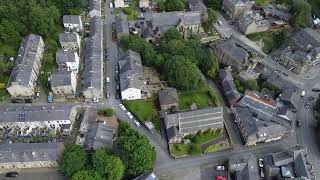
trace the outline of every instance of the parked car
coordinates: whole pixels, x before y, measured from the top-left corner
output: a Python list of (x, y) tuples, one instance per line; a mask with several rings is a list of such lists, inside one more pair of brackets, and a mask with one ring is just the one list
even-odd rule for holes
[(263, 178), (264, 178), (264, 175), (263, 168), (260, 168), (260, 177)]
[(216, 176), (216, 180), (226, 180), (226, 176)]
[(299, 127), (303, 126), (302, 125), (302, 122), (299, 120), (296, 121), (296, 126)]
[(119, 91), (120, 89), (120, 87), (118, 83), (116, 86), (116, 90)]
[(116, 66), (115, 71), (116, 74), (118, 74), (118, 68), (119, 70), (118, 66)]
[(308, 104), (305, 104), (305, 108), (308, 109), (310, 108), (310, 103), (306, 103)]
[(110, 78), (108, 77), (106, 77), (106, 82), (109, 83), (110, 82)]
[(316, 97), (310, 96), (308, 98), (309, 101), (313, 101), (315, 98)]
[(118, 92), (116, 92), (115, 97), (116, 99), (120, 99), (120, 96)]
[(7, 174), (6, 172), (6, 177), (17, 177), (18, 176), (18, 172), (8, 172)]
[(133, 117), (133, 115), (129, 112), (126, 113), (129, 118), (132, 119)]
[(119, 77), (117, 76), (113, 77), (115, 78), (115, 81), (119, 81)]
[(312, 91), (316, 92), (320, 92), (320, 88), (312, 88)]
[(259, 167), (262, 168), (264, 167), (263, 163), (263, 159), (259, 158), (258, 161)]
[(136, 120), (134, 120), (133, 123), (138, 127), (140, 127), (140, 123)]
[(126, 110), (125, 106), (123, 104), (119, 104), (120, 109), (124, 111)]
[(222, 171), (225, 170), (225, 167), (221, 165), (217, 165), (219, 166), (216, 166), (216, 170), (218, 171)]
[(218, 25), (221, 26), (222, 24), (223, 23), (219, 20), (218, 22), (217, 20)]
[(36, 93), (36, 97), (39, 98), (40, 96), (40, 91), (37, 91)]
[(110, 96), (109, 92), (108, 94), (107, 92), (106, 97), (109, 98)]

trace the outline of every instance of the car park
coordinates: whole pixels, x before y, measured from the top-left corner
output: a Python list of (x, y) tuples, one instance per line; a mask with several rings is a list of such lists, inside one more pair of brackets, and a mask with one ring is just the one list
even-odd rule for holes
[(138, 127), (140, 127), (140, 123), (136, 120), (134, 120), (133, 123)]
[(18, 176), (18, 172), (8, 172), (7, 174), (6, 172), (6, 177), (17, 177)]
[(218, 171), (222, 171), (225, 170), (225, 167), (221, 165), (217, 165), (219, 166), (216, 166), (216, 170)]
[(126, 110), (125, 106), (123, 104), (119, 104), (119, 108), (124, 111)]
[(126, 113), (129, 118), (132, 119), (133, 117), (133, 115), (129, 112)]
[(259, 158), (258, 161), (259, 167), (262, 168), (264, 167), (263, 163), (263, 159)]

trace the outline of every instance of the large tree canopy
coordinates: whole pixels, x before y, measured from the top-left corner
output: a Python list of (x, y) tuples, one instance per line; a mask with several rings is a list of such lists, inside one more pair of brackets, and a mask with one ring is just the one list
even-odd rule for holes
[(128, 123), (122, 122), (119, 125), (119, 133), (120, 135), (116, 143), (119, 150), (121, 156), (126, 165), (128, 175), (132, 176), (136, 176), (141, 174), (146, 173), (152, 170), (155, 163), (156, 157), (156, 153), (154, 147), (152, 147), (149, 141), (146, 137), (141, 135), (136, 131), (130, 127)]
[(77, 172), (84, 169), (87, 159), (85, 151), (81, 146), (77, 145), (72, 145), (68, 147), (67, 147), (64, 152), (62, 156), (62, 158), (59, 164), (59, 169), (62, 174), (70, 177)]
[(301, 28), (308, 27), (310, 26), (310, 22), (311, 8), (310, 4), (308, 4), (308, 2), (304, 0), (295, 0), (292, 10), (293, 15), (292, 22), (291, 22), (293, 27), (296, 28)]
[(122, 177), (124, 173), (125, 168), (120, 158), (112, 155), (108, 155), (105, 150), (101, 149), (97, 150), (96, 150), (92, 157), (93, 169), (96, 171), (106, 179), (109, 180), (121, 180)]
[(82, 171), (79, 171), (72, 176), (71, 180), (103, 180), (103, 179), (97, 172), (85, 170), (80, 170)]

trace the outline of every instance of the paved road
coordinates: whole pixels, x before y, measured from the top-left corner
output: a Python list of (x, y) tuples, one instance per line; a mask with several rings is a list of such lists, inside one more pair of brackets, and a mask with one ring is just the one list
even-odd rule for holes
[(5, 177), (5, 174), (0, 174), (0, 179), (3, 180), (66, 180), (70, 178), (68, 178), (63, 176), (58, 172), (56, 168), (35, 168), (31, 169), (22, 169), (18, 171), (19, 175), (18, 177), (13, 178), (9, 178)]

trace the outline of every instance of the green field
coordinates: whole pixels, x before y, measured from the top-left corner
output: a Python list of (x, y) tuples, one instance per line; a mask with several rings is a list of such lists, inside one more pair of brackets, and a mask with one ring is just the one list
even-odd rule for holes
[(219, 101), (217, 96), (212, 91), (208, 89), (203, 89), (205, 90), (187, 91), (183, 91), (179, 92), (179, 109), (181, 110), (185, 110), (189, 109), (192, 104), (196, 102), (197, 106), (199, 109), (204, 108), (211, 106), (215, 106), (219, 105)]
[(140, 123), (144, 124), (146, 120), (147, 121), (151, 121), (155, 126), (155, 128), (158, 132), (160, 130), (160, 126), (157, 111), (154, 102), (150, 100), (129, 100), (131, 101), (125, 100), (123, 103), (127, 108), (137, 119)]

